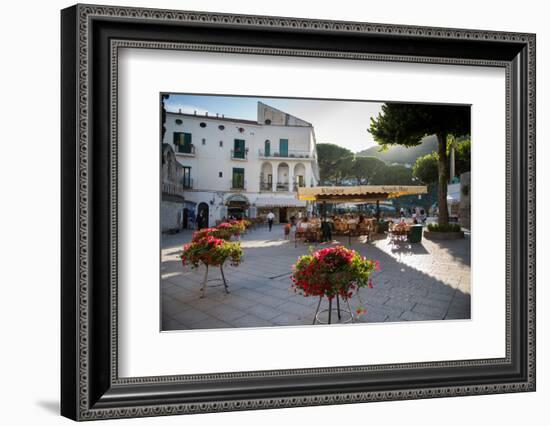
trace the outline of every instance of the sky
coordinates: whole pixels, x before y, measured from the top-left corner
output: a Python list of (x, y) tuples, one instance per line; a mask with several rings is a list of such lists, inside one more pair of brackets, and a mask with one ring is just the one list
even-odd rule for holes
[(383, 103), (360, 101), (341, 101), (256, 97), (221, 96), (205, 95), (177, 95), (171, 94), (166, 102), (167, 111), (174, 112), (193, 113), (215, 115), (217, 113), (226, 117), (253, 120), (257, 120), (257, 102), (261, 101), (271, 106), (311, 123), (314, 127), (317, 143), (333, 143), (349, 149), (353, 152), (359, 152), (376, 144), (367, 129), (369, 128), (371, 117), (377, 117)]

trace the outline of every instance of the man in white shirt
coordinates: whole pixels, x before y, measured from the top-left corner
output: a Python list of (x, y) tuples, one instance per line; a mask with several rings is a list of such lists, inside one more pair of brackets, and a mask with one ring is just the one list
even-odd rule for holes
[(273, 212), (271, 210), (267, 215), (268, 224), (269, 228), (270, 233), (271, 232), (273, 224), (273, 223), (275, 216)]

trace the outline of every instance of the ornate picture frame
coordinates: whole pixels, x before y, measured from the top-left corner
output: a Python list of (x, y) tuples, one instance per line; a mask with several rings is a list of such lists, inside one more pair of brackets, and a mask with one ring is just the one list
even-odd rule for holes
[[(61, 12), (62, 84), (62, 148), (62, 266), (61, 303), (62, 337), (61, 414), (75, 420), (85, 420), (257, 409), (531, 391), (535, 390), (535, 34), (517, 33), (256, 16), (87, 5), (76, 5)], [(118, 49), (122, 47), (305, 57), (500, 67), (506, 71), (506, 354), (504, 358), (354, 366), (329, 366), (322, 368), (123, 378), (118, 376), (117, 267), (118, 256), (117, 231), (118, 174), (117, 127)]]

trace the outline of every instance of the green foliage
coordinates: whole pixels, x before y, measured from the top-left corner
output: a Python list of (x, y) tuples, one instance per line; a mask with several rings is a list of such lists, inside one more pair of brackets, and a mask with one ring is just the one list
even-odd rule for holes
[(458, 176), (465, 172), (471, 171), (471, 143), (470, 139), (466, 139), (461, 141), (457, 141), (455, 144), (455, 172)]
[(293, 267), (293, 272), (291, 277), (295, 291), (305, 296), (325, 296), (331, 299), (338, 295), (344, 299), (351, 298), (354, 292), (362, 287), (372, 287), (371, 276), (374, 271), (380, 270), (379, 262), (367, 259), (354, 250), (341, 246), (323, 248), (309, 255), (301, 256)]
[(435, 152), (431, 152), (433, 153), (417, 158), (412, 170), (413, 172), (413, 176), (425, 184), (433, 183), (438, 181), (438, 154)]
[(342, 179), (348, 177), (350, 165), (354, 158), (354, 154), (349, 150), (334, 144), (326, 143), (317, 144), (317, 154), (320, 173), (320, 179), (322, 184), (336, 184), (340, 183)]
[(447, 135), (451, 134), (458, 136), (470, 133), (470, 107), (457, 105), (434, 105), (387, 103), (382, 106), (382, 111), (376, 119), (372, 118), (369, 130), (378, 144), (382, 146), (389, 145), (416, 146), (420, 144), (425, 136), (432, 135)]
[(438, 150), (438, 145), (437, 138), (433, 135), (422, 138), (420, 145), (409, 147), (397, 145), (389, 146), (391, 145), (376, 145), (358, 153), (357, 156), (368, 156), (375, 157), (389, 164), (396, 163), (414, 164), (417, 158)]
[(322, 185), (341, 185), (345, 179), (354, 181), (355, 184), (362, 185), (382, 185), (386, 184), (399, 185), (409, 185), (414, 183), (411, 169), (400, 165), (394, 165), (388, 166), (382, 161), (373, 157), (355, 157), (351, 151), (333, 144), (317, 144), (318, 161)]
[(406, 167), (401, 165), (392, 165), (378, 168), (373, 177), (370, 183), (374, 185), (411, 185), (415, 184), (412, 173), (412, 169)]
[(356, 181), (360, 185), (364, 185), (371, 184), (378, 171), (386, 166), (384, 162), (374, 157), (355, 157), (348, 172)]
[(460, 225), (456, 224), (438, 224), (430, 223), (432, 224), (428, 224), (428, 229), (429, 231), (438, 232), (459, 232), (462, 230), (461, 229)]
[[(425, 184), (434, 183), (438, 181), (438, 152), (433, 152), (430, 154), (418, 157), (413, 167), (413, 176)], [(458, 176), (463, 173), (471, 170), (471, 159), (470, 155), (471, 147), (470, 139), (460, 140), (455, 142), (455, 174)], [(447, 150), (448, 155), (447, 159), (450, 163), (450, 143)]]
[(448, 166), (447, 161), (447, 141), (450, 136), (462, 136), (470, 133), (470, 107), (458, 105), (399, 104), (395, 103), (387, 103), (382, 106), (382, 110), (376, 118), (371, 118), (369, 131), (380, 146), (397, 145), (408, 147), (420, 145), (424, 137), (428, 135), (436, 135), (438, 142), (438, 160), (439, 191), (438, 198), (440, 207), (439, 224), (448, 224), (447, 197)]
[(183, 265), (189, 264), (193, 267), (197, 267), (202, 263), (208, 266), (217, 266), (222, 265), (229, 258), (232, 265), (237, 266), (241, 261), (243, 253), (239, 242), (233, 242), (212, 236), (208, 236), (198, 240), (192, 241), (184, 246), (181, 258)]

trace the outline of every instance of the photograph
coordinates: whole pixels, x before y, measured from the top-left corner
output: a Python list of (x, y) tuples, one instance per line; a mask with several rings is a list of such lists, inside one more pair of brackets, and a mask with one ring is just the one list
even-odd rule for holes
[(435, 104), (370, 100), (320, 99), (162, 92), (159, 97), (160, 225), (160, 331), (170, 331), (293, 326), (354, 325), (411, 321), (471, 320), (470, 221), (471, 105)]
[[(421, 418), (423, 423), (459, 411), (458, 423), (471, 423), (490, 404), (500, 423), (518, 423), (542, 400), (536, 346), (537, 315), (536, 191), (544, 189), (536, 174), (537, 76), (545, 75), (537, 49), (548, 37), (543, 17), (526, 7), (496, 14), (490, 6), (473, 14), (464, 6), (446, 14), (400, 1), (400, 7), (379, 5), (328, 8), (275, 3), (230, 8), (224, 3), (177, 10), (166, 4), (124, 6), (87, 4), (65, 5), (39, 34), (55, 39), (51, 49), (28, 49), (34, 55), (21, 55), (19, 37), (15, 64), (61, 56), (50, 71), (50, 86), (16, 78), (4, 98), (13, 104), (15, 134), (29, 126), (28, 100), (55, 98), (50, 90), (60, 88), (59, 108), (43, 108), (36, 117), (44, 134), (60, 133), (60, 150), (45, 143), (34, 144), (41, 153), (28, 157), (48, 172), (22, 174), (17, 148), (9, 158), (21, 183), (8, 185), (22, 201), (9, 203), (25, 226), (9, 226), (17, 242), (10, 249), (21, 262), (13, 263), (14, 283), (36, 271), (32, 286), (12, 285), (6, 288), (46, 290), (43, 297), (30, 297), (42, 320), (29, 322), (33, 355), (41, 340), (57, 343), (49, 358), (37, 364), (49, 376), (57, 394), (61, 416), (77, 421), (154, 417), (207, 414), (205, 420), (228, 416), (281, 422), (274, 409), (324, 406), (331, 424), (347, 416), (388, 423)], [(37, 256), (38, 265), (28, 269), (28, 238), (21, 238), (21, 229), (57, 232), (58, 250), (51, 235), (41, 238), (58, 260)], [(55, 226), (33, 227), (38, 205), (55, 208)], [(29, 197), (32, 180), (55, 172), (57, 178), (48, 183), (57, 199), (44, 190)], [(48, 268), (59, 274), (60, 292), (51, 292), (42, 279)], [(34, 330), (49, 316), (42, 305), (58, 315), (50, 321), (59, 337)], [(24, 320), (17, 292), (7, 297), (14, 309), (10, 317)], [(41, 406), (52, 406), (53, 399), (42, 398)], [(30, 411), (17, 405), (14, 415)], [(29, 96), (18, 93), (29, 85)]]

